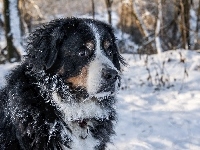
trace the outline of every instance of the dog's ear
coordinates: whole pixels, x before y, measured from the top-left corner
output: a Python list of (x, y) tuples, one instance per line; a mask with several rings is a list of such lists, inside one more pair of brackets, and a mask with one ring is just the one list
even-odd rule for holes
[(113, 58), (113, 62), (116, 68), (119, 70), (121, 69), (121, 63), (123, 65), (127, 65), (124, 59), (119, 53), (117, 46), (115, 46), (116, 51), (114, 53)]
[[(49, 39), (50, 37), (49, 45), (50, 43), (49, 47), (46, 57), (45, 56), (44, 66), (46, 70), (50, 69), (53, 65), (54, 64), (57, 57), (58, 51), (59, 51), (59, 47), (62, 43), (62, 40), (64, 36), (64, 32), (61, 32), (63, 31), (59, 28), (61, 27), (58, 27), (52, 31), (52, 34), (51, 32)], [(48, 47), (47, 44), (46, 47)]]
[(62, 22), (61, 23), (60, 26), (54, 29), (50, 37), (51, 37), (51, 48), (45, 60), (45, 65), (46, 69), (50, 69), (54, 64), (56, 60), (58, 52), (60, 49), (63, 42), (63, 40), (67, 40), (67, 39), (77, 28), (79, 24), (79, 20), (76, 18), (69, 18), (64, 20), (58, 20)]
[(113, 50), (113, 62), (115, 66), (118, 70), (121, 70), (121, 65), (125, 65), (126, 66), (127, 65), (123, 57), (120, 55), (118, 46), (117, 45), (117, 40), (115, 36), (114, 37), (114, 32), (113, 28), (109, 25), (106, 25), (109, 33), (110, 33), (112, 39), (114, 43)]
[(75, 29), (78, 25), (78, 19), (74, 18), (69, 18), (67, 19), (60, 19), (52, 21), (49, 23), (37, 29), (32, 33), (30, 35), (28, 39), (27, 51), (28, 57), (27, 61), (32, 68), (33, 71), (37, 72), (41, 70), (47, 70), (51, 68), (54, 64), (56, 60), (58, 54), (62, 43), (64, 38), (66, 39)]

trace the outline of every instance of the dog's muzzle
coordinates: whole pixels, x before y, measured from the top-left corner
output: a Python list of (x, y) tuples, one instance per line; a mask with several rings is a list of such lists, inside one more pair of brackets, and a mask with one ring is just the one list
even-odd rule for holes
[(116, 88), (120, 86), (120, 75), (119, 77), (118, 71), (114, 70), (116, 69), (108, 68), (103, 68), (102, 71), (102, 79), (101, 88), (100, 86), (99, 92), (112, 92), (112, 93), (116, 91)]

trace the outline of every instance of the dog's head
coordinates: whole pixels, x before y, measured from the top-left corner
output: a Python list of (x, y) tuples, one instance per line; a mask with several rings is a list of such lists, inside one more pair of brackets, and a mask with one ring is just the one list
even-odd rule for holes
[(120, 63), (123, 63), (123, 60), (119, 53), (116, 44), (116, 40), (112, 28), (108, 25), (99, 21), (95, 21), (90, 19), (85, 19), (70, 18), (64, 19), (55, 20), (46, 25), (32, 33), (29, 43), (28, 48), (28, 56), (29, 64), (32, 65), (32, 71), (37, 72), (43, 70), (48, 73), (54, 75), (56, 74), (60, 76), (66, 84), (71, 85), (71, 88), (75, 89), (80, 88), (85, 90), (89, 96), (99, 96), (103, 93), (107, 95), (114, 93), (119, 85), (120, 75), (119, 77), (120, 69)]

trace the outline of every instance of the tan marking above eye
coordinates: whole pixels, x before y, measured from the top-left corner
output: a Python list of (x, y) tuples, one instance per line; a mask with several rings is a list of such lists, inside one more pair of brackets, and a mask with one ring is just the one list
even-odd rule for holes
[(93, 41), (90, 41), (86, 42), (85, 46), (90, 50), (93, 50), (94, 49), (94, 45)]
[(106, 40), (105, 40), (103, 44), (104, 44), (103, 47), (104, 45), (104, 49), (110, 48), (108, 47), (111, 45), (110, 41)]

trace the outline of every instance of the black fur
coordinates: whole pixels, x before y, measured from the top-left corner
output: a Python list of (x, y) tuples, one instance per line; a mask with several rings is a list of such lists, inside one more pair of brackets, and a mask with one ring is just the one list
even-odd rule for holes
[[(72, 89), (70, 84), (65, 83), (64, 79), (77, 75), (82, 67), (92, 60), (92, 54), (86, 58), (79, 59), (76, 55), (78, 48), (70, 46), (71, 42), (76, 42), (78, 46), (78, 41), (75, 40), (76, 36), (83, 36), (88, 38), (92, 38), (89, 29), (84, 28), (84, 22), (93, 23), (100, 28), (105, 28), (107, 33), (108, 31), (114, 43), (112, 60), (116, 68), (120, 71), (120, 62), (123, 62), (122, 58), (118, 53), (112, 29), (109, 25), (97, 21), (86, 19), (68, 18), (53, 21), (46, 25), (38, 29), (30, 35), (27, 48), (27, 54), (25, 61), (10, 74), (7, 78), (7, 84), (0, 92), (0, 150), (46, 150), (63, 149), (62, 144), (69, 148), (72, 142), (68, 134), (61, 134), (64, 129), (73, 134), (73, 129), (69, 128), (66, 122), (63, 121), (62, 114), (56, 108), (53, 103), (51, 93), (56, 90), (61, 96), (71, 100), (77, 101), (81, 97), (87, 97), (87, 92), (83, 89)], [(94, 148), (102, 150), (106, 148), (106, 143), (110, 141), (110, 136), (114, 134), (113, 127), (113, 122), (116, 118), (116, 114), (112, 106), (115, 102), (115, 98), (111, 96), (105, 100), (98, 103), (103, 107), (108, 107), (111, 112), (108, 119), (99, 120), (95, 118), (90, 119), (94, 126), (89, 129), (91, 131), (94, 138), (99, 139), (100, 144)], [(58, 71), (64, 64), (64, 72), (62, 76), (57, 75)], [(56, 126), (50, 135), (50, 131), (53, 123)]]

